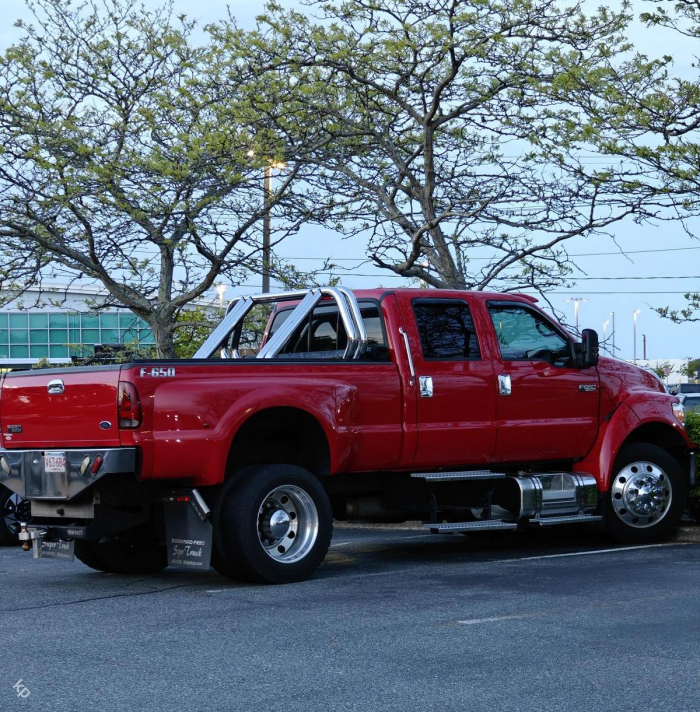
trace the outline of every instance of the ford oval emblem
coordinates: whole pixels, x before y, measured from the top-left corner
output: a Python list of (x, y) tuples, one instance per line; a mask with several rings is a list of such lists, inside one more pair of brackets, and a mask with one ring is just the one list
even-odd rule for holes
[(111, 423), (110, 421), (103, 421), (101, 422), (100, 423), (100, 428), (101, 428), (105, 430), (110, 429), (112, 424)]

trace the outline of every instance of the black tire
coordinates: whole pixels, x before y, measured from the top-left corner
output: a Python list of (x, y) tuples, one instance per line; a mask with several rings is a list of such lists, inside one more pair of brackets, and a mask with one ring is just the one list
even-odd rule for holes
[[(688, 480), (677, 460), (670, 453), (655, 445), (644, 443), (631, 443), (621, 449), (612, 472), (610, 486), (604, 501), (605, 530), (616, 540), (628, 544), (647, 544), (664, 540), (672, 535), (682, 516), (688, 492)], [(640, 497), (639, 483), (645, 487)], [(649, 494), (650, 486), (654, 492)]]
[(29, 523), (31, 520), (30, 502), (20, 497), (4, 486), (0, 485), (0, 544), (11, 545), (19, 543), (19, 522)]
[(82, 541), (76, 541), (75, 555), (83, 563), (89, 567), (99, 571), (131, 575), (156, 573), (166, 568), (168, 563), (166, 547), (148, 542), (121, 540), (106, 542)]
[(77, 559), (90, 568), (102, 572), (106, 572), (110, 571), (99, 558), (92, 547), (92, 542), (84, 540), (76, 540), (74, 552)]
[[(333, 520), (331, 506), (326, 493), (318, 479), (305, 469), (290, 465), (261, 465), (246, 468), (225, 484), (217, 501), (214, 519), (214, 547), (213, 566), (219, 573), (236, 580), (281, 584), (303, 581), (311, 576), (325, 558), (331, 541)], [(279, 514), (275, 524), (271, 518)]]

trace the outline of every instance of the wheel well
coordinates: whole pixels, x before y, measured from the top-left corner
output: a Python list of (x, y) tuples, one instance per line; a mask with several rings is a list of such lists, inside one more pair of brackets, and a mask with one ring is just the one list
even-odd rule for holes
[(632, 432), (623, 443), (622, 447), (633, 442), (641, 442), (653, 444), (662, 448), (671, 454), (679, 463), (684, 469), (689, 463), (689, 457), (687, 451), (687, 444), (685, 440), (674, 428), (667, 424), (658, 422), (644, 424)]
[(317, 475), (327, 474), (330, 469), (330, 451), (325, 432), (315, 417), (301, 409), (289, 407), (276, 407), (259, 412), (249, 418), (239, 429), (233, 440), (229, 453), (227, 465), (227, 475), (249, 465), (258, 464), (293, 464), (304, 468)]

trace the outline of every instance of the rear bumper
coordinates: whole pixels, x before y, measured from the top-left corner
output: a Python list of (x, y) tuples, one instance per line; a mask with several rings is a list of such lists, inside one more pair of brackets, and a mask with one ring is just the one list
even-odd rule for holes
[[(46, 472), (44, 468), (44, 452), (59, 452), (58, 448), (47, 450), (10, 450), (0, 449), (0, 483), (22, 497), (32, 500), (44, 500), (63, 501), (72, 499), (107, 474), (118, 473), (133, 473), (136, 469), (136, 448), (65, 449), (59, 451), (65, 453), (66, 465), (64, 472)], [(92, 465), (99, 455), (103, 460), (94, 475), (91, 471)], [(86, 458), (90, 460), (82, 475), (81, 468)]]

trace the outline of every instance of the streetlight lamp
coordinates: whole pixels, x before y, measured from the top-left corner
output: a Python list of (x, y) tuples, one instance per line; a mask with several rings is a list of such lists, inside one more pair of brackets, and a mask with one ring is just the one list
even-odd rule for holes
[(575, 326), (577, 333), (579, 329), (579, 307), (581, 302), (585, 302), (589, 301), (589, 299), (576, 297), (577, 298), (568, 298), (564, 301), (574, 303), (575, 321)]
[(607, 327), (610, 323), (610, 321), (606, 319), (603, 323), (603, 348), (608, 350), (608, 354), (609, 353), (609, 349), (607, 349), (606, 342), (606, 331)]
[(612, 311), (608, 314), (611, 316), (612, 320), (612, 329), (611, 333), (612, 341), (612, 356), (615, 357), (615, 350), (616, 352), (615, 345), (615, 315), (614, 311)]
[(633, 349), (633, 359), (635, 366), (637, 362), (636, 348), (637, 344), (636, 339), (636, 335), (637, 317), (642, 311), (638, 309), (633, 312), (633, 324), (634, 322), (633, 337), (634, 342)]

